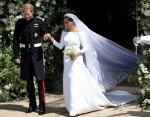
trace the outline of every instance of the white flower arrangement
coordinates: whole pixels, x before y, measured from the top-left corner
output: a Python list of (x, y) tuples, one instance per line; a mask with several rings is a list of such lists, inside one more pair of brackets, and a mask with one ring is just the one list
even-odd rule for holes
[(145, 46), (141, 46), (141, 48), (144, 58), (139, 59), (138, 64), (139, 62), (139, 67), (137, 71), (138, 79), (138, 84), (139, 88), (138, 95), (139, 95), (138, 102), (139, 104), (142, 108), (148, 110), (146, 109), (150, 109), (150, 102), (149, 104), (150, 100), (150, 81), (149, 83), (150, 79), (150, 67), (149, 63), (150, 53), (149, 49), (150, 47), (149, 45), (143, 45)]
[(150, 1), (148, 0), (141, 0), (140, 2), (139, 0), (139, 5), (140, 5), (139, 9), (140, 13), (141, 13), (139, 17), (140, 17), (140, 18), (139, 22), (142, 28), (143, 30), (144, 28), (144, 32), (146, 35), (150, 33), (149, 27), (150, 27), (149, 17), (150, 15), (150, 9), (149, 11)]
[(64, 51), (63, 51), (65, 55), (69, 56), (70, 58), (70, 56), (75, 54), (76, 50), (73, 46), (69, 46), (67, 47), (66, 47)]
[[(139, 60), (139, 68), (137, 72), (138, 78), (139, 93), (139, 97), (138, 102), (143, 109), (150, 109), (150, 81), (149, 83), (150, 79), (150, 59), (149, 61), (150, 55), (150, 46), (146, 44), (142, 43), (141, 46), (142, 53), (144, 56), (144, 58)], [(149, 35), (150, 33), (150, 29), (149, 31), (150, 25), (149, 18), (150, 14), (150, 10), (149, 9), (150, 5), (150, 1), (148, 0), (143, 0), (139, 1), (138, 5), (139, 5), (138, 9), (140, 13), (139, 18), (139, 25), (144, 32), (145, 35)]]

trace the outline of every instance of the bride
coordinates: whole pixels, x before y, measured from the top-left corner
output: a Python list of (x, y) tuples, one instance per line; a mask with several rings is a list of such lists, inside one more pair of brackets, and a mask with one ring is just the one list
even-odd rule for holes
[(63, 85), (63, 92), (65, 104), (67, 110), (70, 116), (74, 116), (85, 113), (97, 110), (103, 109), (109, 106), (118, 106), (135, 100), (136, 96), (124, 91), (105, 92), (110, 88), (117, 85), (127, 77), (129, 73), (138, 68), (137, 62), (138, 58), (133, 52), (121, 46), (94, 32), (87, 27), (78, 17), (71, 13), (64, 14), (64, 29), (62, 33), (60, 42), (55, 41), (55, 40), (49, 33), (45, 35), (45, 38), (50, 39), (57, 48), (62, 49), (64, 47), (64, 62)]

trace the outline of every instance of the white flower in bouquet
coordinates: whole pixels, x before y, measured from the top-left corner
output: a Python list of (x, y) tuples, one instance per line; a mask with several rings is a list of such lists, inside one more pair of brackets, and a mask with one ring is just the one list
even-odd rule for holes
[(70, 56), (74, 54), (75, 54), (76, 50), (74, 47), (70, 46), (69, 46), (67, 47), (66, 47), (64, 51), (63, 51), (65, 55)]
[(69, 56), (73, 55), (74, 53), (75, 55), (76, 49), (74, 47), (70, 46), (69, 46), (65, 48), (64, 53), (65, 54)]

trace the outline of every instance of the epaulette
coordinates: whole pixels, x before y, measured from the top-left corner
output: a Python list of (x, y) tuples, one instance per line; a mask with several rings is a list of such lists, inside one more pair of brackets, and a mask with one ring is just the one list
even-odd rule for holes
[(45, 19), (38, 16), (37, 15), (36, 19), (41, 21), (45, 21)]

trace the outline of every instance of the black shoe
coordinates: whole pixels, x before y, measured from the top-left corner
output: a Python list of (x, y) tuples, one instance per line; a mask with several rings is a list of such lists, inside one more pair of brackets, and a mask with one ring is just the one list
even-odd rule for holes
[(40, 109), (38, 113), (40, 115), (41, 115), (45, 114), (45, 110)]
[(36, 108), (30, 107), (26, 110), (26, 114), (27, 113), (35, 112), (36, 110)]

